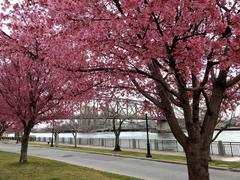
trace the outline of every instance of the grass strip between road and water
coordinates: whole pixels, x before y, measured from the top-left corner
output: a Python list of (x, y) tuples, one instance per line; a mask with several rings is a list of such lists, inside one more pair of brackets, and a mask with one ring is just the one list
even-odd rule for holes
[[(146, 157), (146, 153), (142, 152), (125, 150), (123, 151), (113, 151), (112, 149), (106, 148), (98, 148), (90, 147), (80, 146), (76, 148), (70, 145), (62, 145), (62, 144), (57, 147), (54, 148), (65, 150), (75, 151), (93, 153), (118, 156), (138, 158), (144, 158)], [(156, 160), (166, 162), (168, 162), (186, 164), (186, 160), (185, 156), (177, 155), (173, 155), (156, 153), (152, 153), (152, 160)], [(240, 161), (236, 161), (232, 162), (217, 160), (212, 160), (209, 162), (209, 166), (213, 168), (216, 168), (230, 170), (235, 170), (240, 171)], [(36, 146), (45, 147), (49, 147), (49, 145), (41, 143), (35, 143), (31, 142), (31, 145)]]
[(40, 158), (33, 157), (29, 157), (29, 162), (25, 163), (19, 163), (18, 161), (19, 155), (17, 154), (4, 152), (0, 152), (0, 180), (33, 180), (31, 179), (38, 180), (66, 180), (64, 179), (73, 180), (77, 179), (86, 180), (134, 180), (138, 178), (136, 178), (119, 175), (105, 172), (92, 169), (69, 164), (62, 162)]

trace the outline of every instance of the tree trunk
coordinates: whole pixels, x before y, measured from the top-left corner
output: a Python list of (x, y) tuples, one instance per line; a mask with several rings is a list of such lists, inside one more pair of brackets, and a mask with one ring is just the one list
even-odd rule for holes
[(114, 151), (121, 151), (120, 144), (120, 133), (115, 133), (115, 144)]
[(0, 131), (0, 141), (2, 138), (2, 136), (5, 131)]
[(55, 147), (58, 147), (58, 133), (56, 131), (54, 134)]
[(202, 148), (200, 144), (189, 144), (189, 145), (185, 151), (186, 154), (188, 171), (189, 180), (209, 180), (208, 162), (209, 160), (209, 148)]
[(28, 128), (28, 127), (24, 129), (24, 133), (21, 140), (21, 151), (20, 158), (19, 162), (22, 163), (23, 163), (27, 162), (28, 158), (27, 156), (28, 146), (29, 137), (31, 129), (32, 128)]

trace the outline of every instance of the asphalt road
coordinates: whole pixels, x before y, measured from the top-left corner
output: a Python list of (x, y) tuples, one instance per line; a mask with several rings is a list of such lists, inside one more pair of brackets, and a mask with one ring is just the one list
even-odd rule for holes
[[(83, 166), (105, 171), (136, 177), (143, 179), (152, 180), (187, 180), (187, 169), (185, 165), (166, 163), (153, 161), (128, 158), (118, 157), (88, 153), (67, 151), (61, 150), (53, 149), (38, 147), (29, 147), (28, 155), (39, 157), (60, 161), (72, 164)], [(211, 169), (210, 172), (211, 180), (240, 180), (240, 172), (236, 172), (216, 170)], [(0, 144), (0, 151), (4, 151), (18, 153), (20, 152), (20, 146), (12, 144)]]

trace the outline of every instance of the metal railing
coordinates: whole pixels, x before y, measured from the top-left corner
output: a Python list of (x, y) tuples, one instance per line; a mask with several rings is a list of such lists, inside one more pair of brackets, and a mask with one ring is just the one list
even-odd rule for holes
[[(236, 156), (240, 156), (240, 142), (228, 142), (216, 141), (211, 144), (210, 149), (210, 153), (211, 155), (232, 156), (232, 157)], [(160, 151), (179, 152), (183, 152), (183, 149), (181, 145), (175, 140), (164, 140), (150, 139), (150, 146), (151, 150)], [(114, 147), (115, 141), (115, 139), (111, 138), (77, 138), (77, 144), (80, 145), (96, 146), (107, 147)], [(121, 148), (130, 149), (144, 149), (144, 151), (147, 147), (147, 140), (145, 139), (120, 139), (120, 144)], [(32, 141), (45, 142), (51, 142), (51, 137), (30, 137), (31, 142)], [(58, 143), (67, 144), (74, 144), (74, 138), (70, 138), (62, 137), (58, 139)], [(13, 140), (16, 138), (12, 137), (2, 137), (2, 139), (9, 139)]]

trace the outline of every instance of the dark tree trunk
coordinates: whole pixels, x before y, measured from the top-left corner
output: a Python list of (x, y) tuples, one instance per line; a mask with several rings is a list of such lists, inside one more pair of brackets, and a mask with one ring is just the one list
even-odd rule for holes
[(209, 180), (208, 162), (209, 160), (209, 149), (207, 148), (202, 148), (201, 144), (189, 144), (189, 145), (185, 151), (186, 154), (188, 171), (189, 180)]
[(4, 129), (4, 131), (0, 131), (0, 141), (2, 138), (2, 136), (5, 131)]
[(22, 163), (23, 163), (27, 162), (28, 158), (27, 154), (28, 148), (29, 135), (30, 135), (31, 128), (27, 127), (24, 129), (24, 133), (21, 140), (21, 151), (20, 158), (19, 162)]
[(115, 136), (115, 144), (114, 151), (121, 151), (120, 144), (120, 138), (121, 128), (123, 121), (120, 121), (119, 124), (118, 128), (116, 128), (116, 119), (114, 118), (112, 122), (113, 124), (113, 129)]
[(115, 133), (115, 144), (114, 151), (121, 151), (120, 144), (120, 133)]
[(2, 134), (0, 132), (0, 142), (2, 139)]
[(58, 132), (56, 132), (55, 131), (54, 136), (55, 147), (58, 147)]

